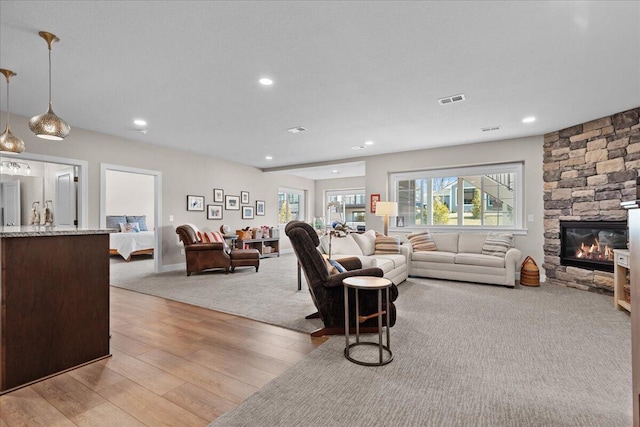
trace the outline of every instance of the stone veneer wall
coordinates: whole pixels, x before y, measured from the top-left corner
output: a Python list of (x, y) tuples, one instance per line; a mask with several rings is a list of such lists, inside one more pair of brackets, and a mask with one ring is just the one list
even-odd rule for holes
[(544, 227), (545, 231), (544, 250), (545, 257), (543, 267), (546, 273), (546, 282), (586, 290), (609, 293), (613, 287), (613, 273), (604, 272), (560, 265), (560, 220), (578, 221), (623, 220), (627, 219), (627, 212), (620, 208), (620, 201), (635, 200), (636, 190), (635, 179), (640, 168), (640, 107), (547, 134), (544, 137), (543, 175), (544, 181)]

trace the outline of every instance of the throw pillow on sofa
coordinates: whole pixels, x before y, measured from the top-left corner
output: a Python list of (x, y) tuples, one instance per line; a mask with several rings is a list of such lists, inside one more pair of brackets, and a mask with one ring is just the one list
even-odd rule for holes
[(332, 236), (330, 239), (328, 235), (323, 236), (320, 240), (320, 245), (324, 253), (329, 254), (329, 243), (331, 243), (331, 257), (334, 258), (340, 255), (349, 255), (353, 256), (362, 255), (362, 251), (350, 233), (343, 237)]
[(436, 251), (437, 249), (435, 242), (430, 234), (429, 230), (422, 231), (408, 234), (407, 237), (411, 244), (414, 251)]
[(513, 234), (504, 234), (491, 232), (488, 233), (483, 246), (482, 251), (482, 255), (488, 255), (500, 257), (504, 258), (508, 250), (512, 247), (513, 239)]
[(334, 260), (329, 258), (326, 254), (322, 254), (323, 258), (324, 258), (327, 270), (330, 275), (333, 275), (346, 272), (347, 271), (341, 264)]
[(219, 242), (223, 244), (223, 248), (226, 253), (230, 253), (231, 250), (227, 242), (219, 231), (203, 231), (205, 232), (198, 231), (197, 233), (198, 237), (201, 242), (206, 243)]
[(377, 235), (375, 243), (375, 255), (394, 254), (400, 254), (400, 239), (396, 236), (391, 236)]
[(363, 255), (367, 256), (374, 255), (375, 251), (376, 234), (374, 230), (369, 230), (362, 234), (354, 233), (351, 234), (353, 238), (360, 248)]

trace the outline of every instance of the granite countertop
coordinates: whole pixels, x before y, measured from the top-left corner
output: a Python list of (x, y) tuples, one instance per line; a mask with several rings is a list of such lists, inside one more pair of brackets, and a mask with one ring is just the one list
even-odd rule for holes
[(38, 225), (38, 226), (31, 225), (29, 226), (8, 226), (0, 227), (0, 238), (27, 237), (52, 236), (67, 235), (107, 234), (116, 231), (111, 229), (99, 229), (85, 228), (79, 229), (75, 227), (49, 226)]

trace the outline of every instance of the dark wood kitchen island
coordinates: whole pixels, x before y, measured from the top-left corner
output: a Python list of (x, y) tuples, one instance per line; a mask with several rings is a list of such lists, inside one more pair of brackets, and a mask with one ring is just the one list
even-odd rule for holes
[(109, 230), (96, 230), (60, 229), (56, 227), (0, 227), (0, 256), (1, 260), (0, 297), (0, 394), (109, 356)]

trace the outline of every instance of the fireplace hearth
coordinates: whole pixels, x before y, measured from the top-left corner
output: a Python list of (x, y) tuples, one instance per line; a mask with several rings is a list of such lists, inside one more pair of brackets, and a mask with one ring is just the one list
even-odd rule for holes
[(614, 249), (626, 249), (628, 238), (626, 221), (560, 221), (561, 234), (561, 265), (578, 267), (586, 269), (614, 272)]

